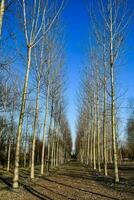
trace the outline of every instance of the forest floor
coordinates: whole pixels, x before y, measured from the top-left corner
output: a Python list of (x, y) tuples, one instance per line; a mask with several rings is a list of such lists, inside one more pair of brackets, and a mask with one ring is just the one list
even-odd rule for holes
[(21, 169), (20, 172), (20, 186), (18, 190), (13, 190), (11, 186), (12, 184), (12, 172), (7, 173), (4, 169), (0, 168), (0, 200), (40, 200), (38, 199), (45, 200), (80, 200), (111, 200), (134, 200), (134, 164), (129, 165), (123, 164), (125, 165), (120, 166), (119, 171), (121, 179), (120, 178), (120, 183), (116, 184), (114, 183), (112, 169), (109, 169), (110, 175), (106, 178), (100, 173), (89, 168), (84, 167), (79, 163), (75, 161), (72, 161), (65, 165), (64, 165), (58, 170), (50, 172), (51, 173), (44, 176), (37, 176), (38, 168), (36, 170), (36, 177), (34, 181), (29, 180), (29, 170)]

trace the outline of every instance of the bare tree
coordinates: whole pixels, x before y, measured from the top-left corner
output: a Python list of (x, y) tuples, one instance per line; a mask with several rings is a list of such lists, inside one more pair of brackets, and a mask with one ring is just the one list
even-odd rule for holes
[[(64, 1), (61, 4), (57, 10), (54, 14), (54, 15), (48, 23), (48, 19), (45, 18), (48, 16), (49, 6), (50, 6), (48, 2), (46, 2), (42, 7), (42, 1), (37, 2), (36, 0), (34, 2), (32, 6), (30, 2), (27, 5), (25, 1), (25, 0), (22, 1), (23, 15), (23, 21), (25, 37), (26, 44), (27, 50), (27, 66), (26, 70), (24, 83), (22, 97), (22, 101), (20, 114), (18, 127), (17, 136), (16, 150), (15, 163), (14, 173), (13, 180), (13, 188), (18, 188), (19, 172), (19, 157), (20, 145), (22, 128), (23, 120), (25, 109), (26, 100), (26, 96), (28, 84), (29, 74), (31, 66), (32, 50), (42, 39), (46, 33), (50, 30), (61, 11), (63, 9)], [(33, 15), (32, 16), (31, 23), (28, 23), (29, 12), (32, 11)], [(42, 29), (44, 25), (45, 22), (45, 28), (46, 32), (44, 33), (43, 34)]]

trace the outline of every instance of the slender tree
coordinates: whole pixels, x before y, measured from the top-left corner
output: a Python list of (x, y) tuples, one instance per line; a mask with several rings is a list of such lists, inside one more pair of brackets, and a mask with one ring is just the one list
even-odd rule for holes
[[(42, 32), (43, 24), (49, 22), (45, 20), (48, 13), (49, 8), (49, 4), (47, 1), (46, 4), (42, 6), (42, 1), (39, 1), (38, 5), (36, 0), (34, 0), (34, 5), (26, 4), (25, 0), (22, 1), (23, 15), (23, 21), (25, 37), (27, 50), (27, 66), (26, 70), (24, 83), (22, 97), (21, 109), (20, 114), (18, 127), (17, 136), (16, 151), (15, 160), (15, 164), (13, 180), (13, 188), (18, 188), (19, 172), (19, 159), (20, 149), (21, 137), (23, 120), (25, 109), (26, 100), (26, 96), (28, 84), (29, 74), (31, 66), (32, 52), (33, 47), (34, 47), (41, 41), (44, 36), (44, 33)], [(46, 28), (46, 33), (50, 30), (55, 21), (59, 15), (63, 7), (64, 2), (62, 2), (60, 6), (54, 15), (52, 19)], [(32, 22), (30, 23), (28, 23), (28, 16), (29, 12), (28, 8), (31, 9), (31, 6), (33, 6), (32, 9), (33, 13), (32, 18)], [(31, 24), (31, 28), (30, 26)]]

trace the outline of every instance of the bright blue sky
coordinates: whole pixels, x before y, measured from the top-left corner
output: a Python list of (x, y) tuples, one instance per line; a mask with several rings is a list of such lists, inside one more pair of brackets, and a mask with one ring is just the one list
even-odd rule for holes
[(66, 51), (66, 56), (68, 71), (68, 77), (69, 77), (67, 93), (68, 103), (68, 110), (67, 108), (68, 113), (68, 117), (72, 132), (73, 140), (74, 143), (75, 139), (75, 124), (77, 117), (77, 110), (76, 112), (78, 102), (77, 101), (77, 94), (76, 94), (79, 89), (79, 85), (80, 71), (81, 66), (85, 52), (83, 43), (84, 43), (88, 36), (88, 28), (89, 30), (88, 21), (88, 16), (87, 14), (85, 5), (84, 5), (82, 0), (70, 0), (67, 7), (66, 8), (63, 15), (66, 26), (65, 30), (67, 46)]

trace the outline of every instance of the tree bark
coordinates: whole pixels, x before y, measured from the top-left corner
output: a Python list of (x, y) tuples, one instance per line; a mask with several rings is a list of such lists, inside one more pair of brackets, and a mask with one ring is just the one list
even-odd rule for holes
[(52, 99), (51, 108), (50, 121), (49, 128), (48, 143), (48, 172), (49, 170), (51, 162), (50, 164), (51, 161), (52, 163), (52, 159), (51, 155), (52, 157), (51, 151), (52, 153), (52, 125), (53, 111), (53, 96)]
[(88, 135), (87, 148), (87, 159), (86, 164), (88, 165), (89, 164), (89, 160), (90, 150), (90, 132), (89, 127), (88, 125), (88, 129), (87, 132), (88, 130)]
[(3, 19), (5, 7), (5, 0), (1, 0), (0, 7), (0, 38), (1, 40), (2, 30)]
[(11, 148), (13, 137), (14, 126), (13, 122), (14, 124), (13, 116), (13, 112), (11, 115), (11, 132), (9, 136), (9, 142), (8, 151), (7, 164), (7, 171), (11, 170), (10, 169), (10, 162), (11, 152)]
[(93, 167), (95, 171), (96, 169), (96, 110), (94, 105), (94, 121), (93, 134)]
[(37, 129), (38, 115), (38, 111), (39, 107), (38, 109), (39, 105), (38, 106), (39, 102), (40, 88), (40, 73), (39, 71), (38, 79), (37, 88), (36, 103), (35, 113), (34, 124), (33, 138), (32, 149), (31, 165), (31, 179), (34, 179), (34, 170), (35, 156), (35, 148)]
[[(93, 160), (93, 120), (92, 118), (91, 120), (91, 134), (90, 138), (91, 136), (90, 143), (90, 164), (92, 168)], [(92, 115), (91, 113), (91, 119), (92, 117)]]
[(24, 159), (24, 169), (26, 166), (26, 159), (27, 155), (26, 157), (27, 153), (26, 150), (27, 152), (27, 145), (28, 131), (28, 114), (27, 112), (26, 123), (26, 128), (25, 141), (25, 146)]
[(104, 173), (106, 177), (107, 175), (107, 140), (106, 125), (106, 71), (105, 73), (106, 69), (104, 67), (104, 106), (103, 121), (103, 148), (104, 162)]
[(111, 86), (111, 119), (112, 133), (113, 149), (114, 165), (115, 178), (115, 182), (119, 182), (118, 166), (117, 155), (117, 145), (115, 125), (115, 101), (114, 84), (114, 64), (113, 47), (113, 19), (112, 12), (113, 14), (112, 8), (112, 4), (110, 0), (110, 70)]
[(101, 172), (100, 159), (100, 126), (99, 113), (99, 98), (98, 96), (97, 103), (97, 144), (98, 156), (97, 154), (98, 158), (97, 156), (98, 160), (98, 168), (99, 172)]
[(22, 97), (21, 109), (20, 114), (18, 127), (17, 134), (16, 153), (15, 151), (15, 163), (13, 179), (13, 188), (18, 188), (19, 174), (19, 161), (20, 149), (21, 139), (22, 127), (24, 115), (25, 109), (26, 99), (26, 95), (28, 83), (29, 74), (30, 70), (31, 62), (31, 48), (32, 47), (28, 46), (27, 59), (27, 68), (25, 78)]
[(43, 139), (42, 150), (41, 165), (41, 175), (45, 174), (44, 173), (44, 158), (45, 148), (46, 136), (47, 128), (48, 114), (49, 99), (49, 93), (50, 91), (49, 84), (48, 82), (47, 88), (47, 92), (46, 96), (47, 94), (46, 99), (46, 108), (45, 117), (44, 124)]

